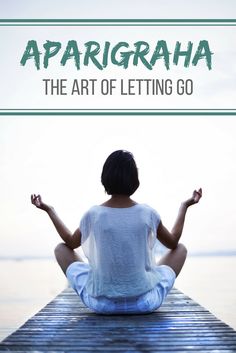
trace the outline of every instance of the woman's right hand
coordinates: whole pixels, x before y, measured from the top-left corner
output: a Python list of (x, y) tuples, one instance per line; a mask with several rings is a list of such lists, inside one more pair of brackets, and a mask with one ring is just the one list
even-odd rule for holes
[(47, 212), (51, 209), (51, 206), (48, 205), (42, 201), (41, 195), (32, 194), (31, 197), (31, 203), (37, 207), (38, 208)]
[(192, 193), (192, 197), (191, 197), (187, 200), (183, 203), (185, 203), (187, 207), (191, 206), (197, 203), (198, 203), (202, 196), (202, 190), (201, 188), (198, 190), (194, 190), (193, 195)]

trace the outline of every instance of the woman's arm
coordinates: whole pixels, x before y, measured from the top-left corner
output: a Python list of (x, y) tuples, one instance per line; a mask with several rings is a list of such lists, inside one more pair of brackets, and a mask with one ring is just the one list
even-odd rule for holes
[(177, 217), (177, 218), (171, 231), (170, 233), (163, 225), (161, 221), (160, 223), (157, 230), (157, 237), (160, 241), (162, 244), (171, 249), (175, 249), (178, 244), (180, 237), (181, 237), (184, 225), (186, 213), (189, 207), (199, 202), (199, 201), (202, 196), (202, 189), (197, 190), (199, 191), (194, 190), (192, 197), (182, 203), (179, 210)]
[(31, 194), (31, 200), (32, 204), (36, 206), (38, 208), (45, 211), (47, 213), (55, 227), (59, 235), (66, 244), (66, 245), (72, 249), (74, 249), (80, 246), (81, 244), (81, 233), (79, 227), (72, 235), (72, 233), (61, 220), (52, 206), (50, 206), (43, 202), (41, 197), (42, 196), (33, 194), (32, 196)]

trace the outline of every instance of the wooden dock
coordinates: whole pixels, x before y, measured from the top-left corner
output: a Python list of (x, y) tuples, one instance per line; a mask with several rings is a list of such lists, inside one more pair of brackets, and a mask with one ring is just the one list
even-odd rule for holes
[(191, 352), (226, 352), (236, 352), (236, 332), (198, 304), (176, 289), (172, 290), (162, 307), (154, 313), (145, 315), (113, 316), (96, 315), (84, 306), (78, 297), (71, 289), (67, 288), (20, 328), (0, 343), (0, 352), (9, 352), (22, 353), (33, 352), (37, 353), (76, 352), (113, 352), (117, 353), (142, 352), (176, 352), (180, 353)]

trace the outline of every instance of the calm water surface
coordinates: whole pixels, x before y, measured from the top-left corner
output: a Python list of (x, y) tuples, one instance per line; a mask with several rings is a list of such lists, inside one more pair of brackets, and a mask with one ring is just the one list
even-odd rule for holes
[[(0, 262), (0, 276), (1, 280), (0, 301), (0, 338), (1, 340), (15, 330), (21, 325), (30, 317), (36, 313), (59, 293), (67, 284), (63, 274), (54, 260), (27, 260), (19, 261), (5, 260)], [(176, 287), (197, 301), (202, 305), (215, 314), (219, 318), (235, 329), (236, 329), (236, 282), (234, 272), (236, 265), (236, 257), (220, 257), (188, 257), (185, 267), (176, 282)]]

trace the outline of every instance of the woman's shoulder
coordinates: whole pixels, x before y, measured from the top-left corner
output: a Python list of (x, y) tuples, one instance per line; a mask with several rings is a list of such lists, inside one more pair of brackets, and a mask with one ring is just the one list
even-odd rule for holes
[(87, 211), (87, 213), (100, 212), (104, 211), (105, 210), (110, 211), (115, 210), (119, 211), (120, 210), (134, 210), (138, 209), (143, 210), (152, 211), (156, 212), (155, 208), (154, 208), (148, 204), (144, 203), (137, 203), (137, 201), (134, 205), (127, 207), (113, 207), (107, 206), (103, 204), (99, 205), (98, 204), (96, 205), (91, 206)]
[(144, 214), (149, 215), (159, 216), (159, 213), (154, 208), (149, 205), (145, 203), (136, 203), (132, 206), (128, 207), (112, 207), (101, 205), (94, 205), (92, 206), (85, 212), (84, 217), (93, 217), (97, 215), (108, 214), (135, 214), (140, 213)]
[(84, 216), (84, 217), (88, 217), (99, 212), (99, 207), (98, 205), (94, 205), (92, 206), (85, 211)]
[(141, 209), (142, 209), (148, 212), (153, 213), (158, 213), (156, 209), (148, 204), (144, 203), (140, 204), (139, 204)]

